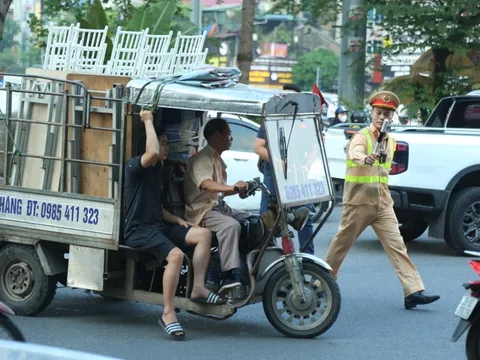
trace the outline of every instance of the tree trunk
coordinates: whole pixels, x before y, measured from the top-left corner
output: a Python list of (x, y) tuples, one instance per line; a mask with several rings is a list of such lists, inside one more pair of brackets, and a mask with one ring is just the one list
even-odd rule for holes
[(12, 0), (0, 0), (0, 40), (4, 39), (3, 38), (3, 29), (4, 25), (7, 15), (9, 9), (12, 2)]
[(249, 84), (249, 73), (252, 60), (253, 44), (254, 20), (254, 16), (256, 4), (256, 0), (243, 0), (242, 7), (242, 21), (240, 31), (240, 41), (237, 58), (238, 67), (242, 74), (240, 82), (245, 84)]
[(442, 85), (444, 84), (444, 77), (446, 74), (446, 61), (452, 52), (446, 48), (432, 48), (433, 56), (433, 69), (432, 73), (433, 83), (433, 87), (432, 92), (435, 97), (436, 103), (443, 97), (436, 89), (442, 89)]

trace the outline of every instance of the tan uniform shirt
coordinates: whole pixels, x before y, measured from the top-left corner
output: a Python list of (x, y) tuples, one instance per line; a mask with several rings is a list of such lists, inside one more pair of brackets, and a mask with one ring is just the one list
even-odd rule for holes
[[(355, 184), (351, 186), (351, 189), (345, 188), (343, 199), (343, 204), (358, 205), (362, 205), (366, 204), (371, 205), (393, 205), (393, 201), (387, 184), (378, 182), (374, 184), (375, 188), (375, 192), (361, 191), (371, 187), (371, 184)], [(356, 133), (347, 146), (347, 158), (359, 165), (365, 165), (365, 160), (367, 156), (367, 139), (365, 134)], [(387, 133), (382, 140), (381, 151), (383, 153), (388, 153), (388, 141), (390, 137), (393, 142), (393, 147), (395, 150), (395, 140)], [(371, 125), (368, 130), (372, 138), (373, 147), (380, 133)], [(373, 166), (372, 170), (376, 171), (380, 175), (388, 176), (388, 172), (381, 166)], [(388, 154), (391, 158), (394, 154)]]
[(185, 215), (186, 220), (195, 224), (200, 224), (205, 216), (216, 204), (218, 200), (218, 194), (205, 191), (200, 188), (201, 184), (206, 180), (211, 180), (222, 184), (226, 184), (226, 170), (227, 166), (216, 150), (208, 145), (188, 160), (184, 181)]

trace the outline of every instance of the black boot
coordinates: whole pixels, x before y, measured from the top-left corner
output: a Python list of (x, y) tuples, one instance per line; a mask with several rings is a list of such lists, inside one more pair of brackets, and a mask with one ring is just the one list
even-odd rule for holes
[(406, 297), (405, 298), (405, 307), (406, 309), (410, 309), (414, 308), (418, 305), (423, 305), (427, 304), (432, 303), (440, 299), (440, 296), (436, 295), (426, 295), (422, 292), (424, 291), (420, 291), (412, 294)]

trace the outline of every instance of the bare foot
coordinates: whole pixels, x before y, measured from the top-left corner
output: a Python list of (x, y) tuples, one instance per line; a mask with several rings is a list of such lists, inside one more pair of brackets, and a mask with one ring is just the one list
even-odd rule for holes
[(207, 298), (211, 291), (209, 290), (204, 286), (198, 287), (193, 287), (191, 297), (193, 299)]
[(162, 316), (162, 320), (166, 326), (174, 322), (178, 322), (178, 320), (176, 316), (176, 312), (174, 310), (166, 312), (164, 311)]

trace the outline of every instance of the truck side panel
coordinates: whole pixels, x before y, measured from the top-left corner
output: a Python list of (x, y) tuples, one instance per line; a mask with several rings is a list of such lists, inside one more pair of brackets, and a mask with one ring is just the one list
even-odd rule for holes
[(0, 187), (0, 233), (6, 236), (13, 235), (21, 236), (19, 230), (28, 237), (28, 233), (37, 238), (59, 242), (83, 244), (94, 247), (113, 249), (117, 248), (117, 222), (115, 208), (116, 200), (83, 197), (80, 195), (42, 192), (31, 189), (23, 189), (11, 187)]

